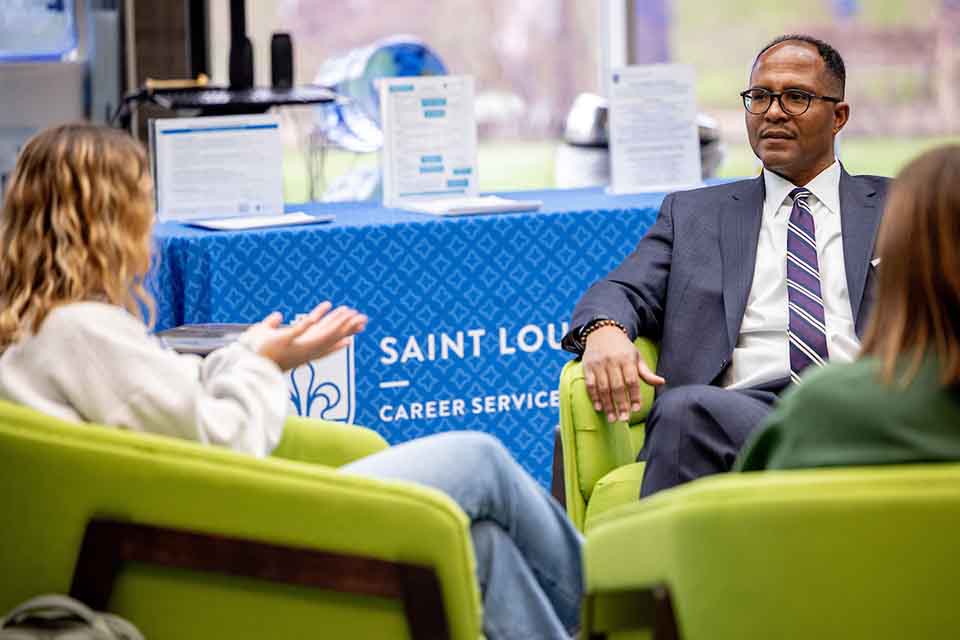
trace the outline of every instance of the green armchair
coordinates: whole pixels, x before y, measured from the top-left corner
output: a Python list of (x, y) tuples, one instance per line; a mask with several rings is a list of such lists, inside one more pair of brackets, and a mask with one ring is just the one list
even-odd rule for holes
[(43, 592), (70, 592), (91, 604), (128, 616), (150, 638), (284, 638), (325, 637), (478, 639), (481, 635), (481, 610), (467, 516), (445, 494), (409, 483), (380, 481), (341, 474), (334, 467), (386, 447), (386, 443), (370, 429), (291, 418), (274, 458), (260, 459), (186, 441), (90, 425), (74, 425), (4, 401), (0, 404), (0, 611)]
[[(560, 381), (560, 426), (562, 449), (565, 502), (567, 511), (578, 530), (587, 531), (595, 518), (609, 510), (638, 500), (644, 464), (635, 460), (643, 444), (645, 419), (653, 399), (653, 388), (643, 383), (643, 409), (631, 415), (629, 422), (608, 423), (604, 415), (594, 410), (585, 386), (581, 361), (570, 361), (562, 370)], [(657, 346), (649, 340), (638, 338), (635, 344), (651, 370), (655, 370), (657, 361)]]
[[(566, 506), (570, 517), (586, 535), (584, 553), (586, 587), (581, 636), (592, 640), (642, 638), (699, 640), (794, 638), (892, 639), (950, 636), (960, 625), (960, 615), (953, 599), (958, 564), (954, 532), (960, 519), (960, 464), (726, 474), (702, 479), (638, 501), (643, 464), (634, 461), (643, 441), (643, 427), (653, 390), (645, 387), (645, 411), (631, 415), (629, 423), (610, 423), (590, 405), (580, 362), (570, 362), (561, 373), (560, 400)], [(636, 345), (653, 369), (657, 356), (654, 344), (640, 339)]]
[(584, 550), (587, 589), (583, 622), (584, 637), (609, 639), (639, 637), (699, 639), (834, 638), (849, 640), (949, 637), (960, 627), (960, 612), (954, 600), (959, 565), (955, 534), (960, 517), (960, 464), (926, 465), (740, 473), (704, 478), (609, 512), (593, 523)]

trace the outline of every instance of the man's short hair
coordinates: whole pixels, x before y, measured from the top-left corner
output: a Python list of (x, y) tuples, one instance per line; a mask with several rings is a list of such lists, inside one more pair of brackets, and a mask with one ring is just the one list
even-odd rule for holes
[(805, 34), (787, 34), (776, 38), (763, 47), (754, 60), (753, 67), (755, 67), (757, 62), (762, 55), (775, 46), (785, 42), (797, 41), (813, 45), (824, 62), (828, 72), (839, 84), (840, 95), (836, 97), (843, 98), (844, 96), (846, 75), (844, 62), (838, 51), (825, 41)]

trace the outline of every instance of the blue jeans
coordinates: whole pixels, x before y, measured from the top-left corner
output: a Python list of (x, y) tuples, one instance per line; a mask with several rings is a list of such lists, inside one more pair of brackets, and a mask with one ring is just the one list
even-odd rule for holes
[(449, 495), (469, 516), (484, 610), (483, 630), (488, 640), (568, 638), (577, 625), (583, 585), (581, 565), (581, 537), (558, 504), (526, 473), (497, 439), (481, 432), (448, 432), (400, 444), (345, 466), (345, 472), (371, 477), (412, 481), (438, 489)]

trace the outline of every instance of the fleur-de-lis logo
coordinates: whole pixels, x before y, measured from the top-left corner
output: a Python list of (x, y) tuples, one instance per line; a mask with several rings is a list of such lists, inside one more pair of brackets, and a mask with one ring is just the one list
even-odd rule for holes
[(332, 382), (319, 382), (316, 373), (316, 367), (313, 362), (304, 366), (309, 373), (308, 377), (308, 381), (305, 389), (301, 390), (298, 380), (297, 371), (290, 371), (290, 397), (291, 401), (297, 409), (299, 415), (304, 416), (308, 415), (321, 418), (328, 419), (326, 414), (337, 407), (341, 401), (342, 395), (340, 388)]
[(342, 350), (292, 370), (289, 374), (289, 394), (290, 400), (297, 415), (335, 421), (353, 422), (355, 408), (355, 390), (354, 345), (350, 345)]

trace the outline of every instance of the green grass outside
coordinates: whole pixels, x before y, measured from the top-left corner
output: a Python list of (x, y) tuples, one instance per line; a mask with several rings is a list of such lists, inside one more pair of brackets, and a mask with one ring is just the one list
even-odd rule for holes
[[(479, 187), (480, 191), (505, 191), (549, 188), (553, 186), (553, 157), (558, 143), (554, 141), (495, 141), (481, 144), (478, 149), (478, 167)], [(303, 158), (292, 149), (284, 157), (284, 193), (286, 202), (296, 202), (308, 200), (308, 180)], [(326, 174), (328, 183), (336, 177), (354, 168), (376, 166), (379, 160), (377, 153), (359, 155), (341, 151), (329, 151), (326, 161)]]
[(868, 23), (883, 26), (925, 25), (935, 18), (942, 0), (860, 0), (860, 4), (863, 20)]
[[(924, 151), (944, 143), (959, 143), (960, 137), (917, 137), (915, 138), (863, 138), (841, 139), (839, 146), (840, 158), (847, 170), (855, 174), (869, 174), (893, 176), (909, 161)], [(723, 177), (740, 177), (754, 175), (759, 171), (760, 166), (748, 145), (745, 143), (741, 146), (728, 146), (726, 158), (719, 173)]]
[[(553, 163), (557, 143), (553, 141), (498, 141), (481, 143), (478, 152), (480, 187), (481, 191), (504, 191), (553, 188)], [(840, 143), (840, 155), (845, 167), (851, 172), (893, 176), (910, 160), (922, 152), (943, 143), (960, 143), (960, 137), (918, 137), (914, 138), (865, 138), (843, 139)], [(726, 158), (719, 172), (720, 177), (742, 177), (754, 175), (759, 171), (759, 165), (748, 145), (728, 146)], [(285, 156), (285, 198), (289, 203), (307, 200), (307, 180), (302, 158), (294, 153)], [(327, 162), (327, 175), (329, 180), (353, 167), (376, 165), (377, 154), (357, 155), (335, 151), (330, 153)]]

